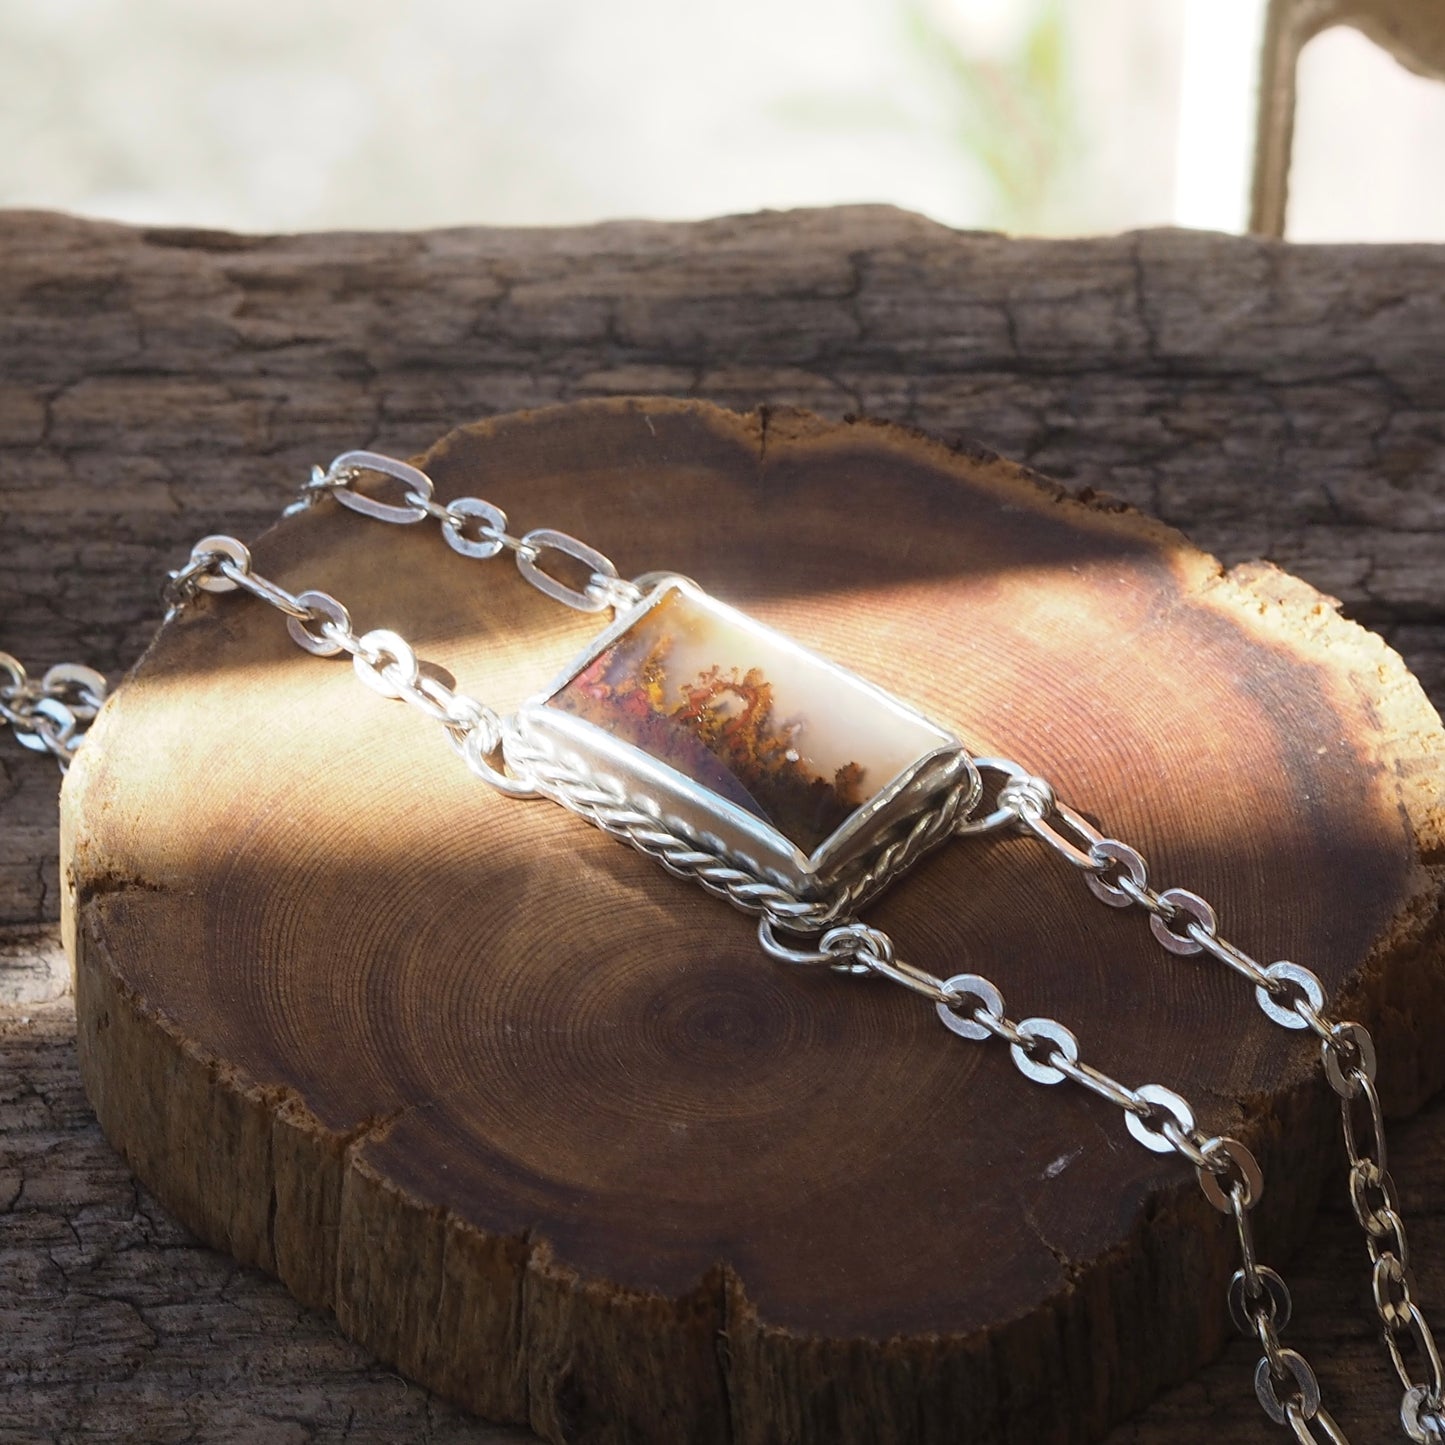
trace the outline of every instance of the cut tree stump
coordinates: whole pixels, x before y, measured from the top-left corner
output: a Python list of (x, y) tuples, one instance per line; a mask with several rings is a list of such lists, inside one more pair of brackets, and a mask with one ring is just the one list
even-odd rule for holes
[[(268, 1271), (401, 1371), (494, 1420), (525, 1422), (551, 1441), (1067, 1441), (1089, 1439), (1221, 1347), (1234, 1232), (1203, 1199), (1187, 1165), (1137, 1147), (1117, 1110), (1080, 1091), (1024, 1081), (1002, 1045), (956, 1039), (924, 1001), (883, 982), (769, 963), (747, 919), (552, 805), (497, 796), (468, 773), (434, 723), (359, 686), (349, 666), (303, 655), (274, 611), (247, 597), (204, 597), (163, 630), (98, 724), (63, 793), (63, 853), (84, 1082), (106, 1132), (161, 1200), (204, 1239)], [(1445, 1021), (1437, 906), (1443, 869), (1440, 722), (1398, 657), (1305, 585), (1263, 565), (1224, 572), (1169, 529), (1103, 498), (1071, 498), (1012, 464), (892, 426), (627, 399), (508, 416), (451, 434), (425, 457), (440, 499), (481, 495), (506, 508), (516, 530), (556, 526), (600, 547), (626, 574), (675, 569), (956, 729), (976, 751), (1018, 757), (1151, 860), (1155, 884), (1192, 887), (1219, 908), (1222, 932), (1264, 961), (1290, 957), (1320, 973), (1332, 1006), (1375, 1027), (1391, 1097), (1418, 1101), (1445, 1065), (1428, 1041)], [(1256, 1216), (1267, 1261), (1299, 1241), (1338, 1150), (1336, 1112), (1307, 1039), (1271, 1025), (1224, 967), (1162, 953), (1139, 913), (1113, 914), (1034, 839), (996, 836), (940, 850), (865, 912), (930, 973), (984, 972), (1019, 1016), (1049, 1014), (1076, 1029), (1084, 1059), (1129, 1083), (1159, 1082), (1191, 1098), (1206, 1129), (1239, 1135), (1261, 1156), (1269, 1186)], [(459, 558), (428, 525), (388, 528), (326, 503), (279, 525), (255, 546), (257, 570), (290, 588), (332, 591), (362, 628), (392, 627), (499, 710), (544, 686), (600, 626), (529, 589), (506, 562)]]

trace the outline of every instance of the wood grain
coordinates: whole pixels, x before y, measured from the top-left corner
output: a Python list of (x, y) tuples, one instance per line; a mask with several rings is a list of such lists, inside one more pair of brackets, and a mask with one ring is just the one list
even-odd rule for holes
[[(1120, 1120), (1083, 1097), (1018, 1088), (1005, 1051), (961, 1050), (917, 1000), (762, 966), (748, 924), (552, 808), (510, 806), (477, 790), (437, 733), (296, 651), (269, 610), (209, 598), (162, 632), (98, 726), (62, 795), (62, 867), (71, 887), (81, 1067), (103, 1127), (148, 1184), (200, 1236), (279, 1277), (383, 1358), (490, 1418), (527, 1423), (550, 1440), (955, 1441), (1087, 1439), (1219, 1349), (1223, 1319), (1195, 1302), (1223, 1295), (1234, 1251), (1185, 1168), (1125, 1144)], [(845, 660), (992, 754), (1022, 755), (1238, 919), (1270, 918), (1273, 948), (1318, 966), (1329, 990), (1374, 1021), (1387, 996), (1413, 1023), (1380, 1030), (1394, 1094), (1436, 1086), (1444, 1060), (1420, 1044), (1445, 1018), (1433, 929), (1442, 815), (1432, 779), (1445, 739), (1419, 689), (1375, 637), (1335, 618), (1312, 591), (1265, 570), (1231, 580), (1171, 532), (1114, 504), (1078, 503), (1001, 461), (894, 427), (645, 399), (546, 408), (452, 434), (425, 458), (443, 500), (481, 490), (509, 513), (584, 535), (634, 574), (664, 560), (825, 654)], [(949, 848), (867, 911), (930, 973), (982, 968), (1024, 1007), (1065, 1017), (1109, 1073), (1211, 1100), (1209, 1130), (1247, 1135), (1276, 1182), (1266, 1236), (1286, 1248), (1312, 1204), (1334, 1111), (1307, 1058), (1273, 1047), (1272, 1028), (1218, 969), (1164, 968), (1145, 928), (1117, 929), (1075, 877), (1027, 842)], [(255, 546), (264, 576), (349, 599), (359, 627), (393, 626), (477, 695), (508, 709), (560, 670), (598, 625), (442, 548), (430, 528), (386, 529), (331, 504), (282, 523)], [(1310, 904), (1350, 892), (1349, 911)]]
[[(833, 415), (857, 408), (979, 438), (1074, 483), (1128, 495), (1185, 526), (1228, 561), (1267, 553), (1336, 595), (1395, 640), (1438, 701), (1444, 676), (1440, 610), (1441, 251), (1433, 248), (1287, 248), (1172, 232), (1062, 244), (960, 235), (884, 210), (756, 217), (685, 227), (625, 225), (570, 232), (261, 239), (127, 230), (54, 217), (6, 216), (1, 223), (0, 469), (4, 514), (0, 642), (40, 662), (85, 655), (113, 668), (137, 655), (157, 612), (153, 578), (205, 530), (259, 531), (304, 465), (361, 441), (414, 450), (461, 417), (583, 395), (659, 389), (747, 406), (758, 400), (801, 402)], [(32, 1403), (57, 1439), (84, 1426), (98, 1438), (127, 1438), (142, 1407), (158, 1438), (227, 1438), (260, 1422), (323, 1439), (383, 1428), (364, 1377), (330, 1373), (289, 1425), (278, 1422), (291, 1341), (331, 1338), (304, 1314), (268, 1356), (262, 1341), (197, 1354), (164, 1328), (128, 1356), (82, 1329), (65, 1337), (73, 1372), (38, 1385), (27, 1343), (92, 1299), (136, 1297), (148, 1312), (181, 1288), (173, 1267), (205, 1276), (204, 1253), (154, 1232), (103, 1166), (87, 1190), (69, 1188), (63, 1160), (97, 1158), (61, 1073), (30, 1073), (32, 1051), (7, 1041), (11, 1098), (37, 1101), (4, 1121), (4, 1177), (24, 1179), (1, 1223), (26, 1281), (9, 1395)], [(1340, 1227), (1300, 1285), (1302, 1333), (1322, 1319), (1325, 1381), (1355, 1401), (1354, 1438), (1389, 1438), (1389, 1378), (1340, 1266), (1354, 1242)], [(53, 778), (31, 759), (4, 754), (5, 914), (20, 920), (55, 916)], [(1241, 1382), (1249, 1366), (1226, 1362), (1129, 1431), (1131, 1439), (1270, 1438)], [(25, 1003), (6, 1028), (63, 1054), (64, 1022)], [(47, 1221), (85, 1238), (68, 1282), (44, 1261)], [(1428, 1180), (1433, 1136), (1424, 1127), (1395, 1147), (1398, 1174)], [(270, 1299), (265, 1282), (215, 1267), (227, 1298)], [(224, 1341), (232, 1307), (208, 1294), (194, 1319)], [(1433, 1215), (1420, 1222), (1422, 1286), (1429, 1295)], [(417, 1406), (403, 1428), (443, 1430), (432, 1407)], [(85, 1219), (109, 1210), (117, 1233), (88, 1232)], [(1407, 1185), (1406, 1207), (1419, 1211), (1429, 1191)], [(246, 1396), (233, 1381), (249, 1360)]]

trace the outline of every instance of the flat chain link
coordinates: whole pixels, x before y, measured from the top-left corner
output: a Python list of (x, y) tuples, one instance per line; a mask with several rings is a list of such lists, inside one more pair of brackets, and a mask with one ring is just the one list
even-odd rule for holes
[[(1198, 1128), (1193, 1109), (1179, 1094), (1160, 1085), (1132, 1087), (1081, 1060), (1077, 1036), (1058, 1021), (1041, 1017), (1010, 1019), (998, 986), (980, 975), (960, 974), (942, 979), (898, 957), (891, 936), (855, 919), (828, 929), (813, 952), (794, 950), (784, 961), (828, 962), (834, 966), (847, 959), (934, 1002), (939, 1019), (955, 1034), (970, 1041), (1003, 1039), (1020, 1074), (1045, 1087), (1069, 1080), (1122, 1109), (1129, 1134), (1153, 1152), (1173, 1152), (1193, 1164), (1205, 1197), (1235, 1222), (1242, 1264), (1229, 1285), (1230, 1310), (1243, 1332), (1257, 1338), (1263, 1351), (1255, 1372), (1256, 1396), (1269, 1419), (1291, 1428), (1299, 1441), (1347, 1445), (1346, 1437), (1322, 1405), (1316, 1374), (1301, 1354), (1282, 1345), (1278, 1336), (1290, 1319), (1292, 1299), (1281, 1275), (1258, 1262), (1250, 1213), (1263, 1195), (1263, 1175), (1251, 1151), (1237, 1139), (1206, 1135)], [(767, 916), (758, 930), (765, 947), (777, 957)]]
[[(538, 591), (578, 611), (597, 612), (634, 605), (642, 597), (642, 588), (620, 577), (614, 564), (605, 555), (570, 534), (543, 527), (519, 536), (509, 533), (506, 513), (485, 499), (465, 497), (444, 504), (434, 501), (432, 479), (417, 467), (371, 451), (347, 451), (336, 457), (325, 471), (317, 467), (286, 515), (309, 507), (328, 494), (353, 511), (391, 524), (408, 525), (428, 519), (438, 520), (446, 544), (461, 555), (484, 560), (510, 551), (521, 576)], [(369, 474), (385, 478), (399, 498), (392, 502), (360, 489), (361, 479)], [(559, 560), (581, 570), (587, 580), (576, 586), (553, 570)]]
[(531, 795), (531, 785), (512, 776), (495, 756), (502, 744), (503, 724), (498, 714), (481, 700), (457, 690), (454, 678), (440, 665), (418, 658), (412, 646), (394, 632), (382, 629), (357, 634), (346, 607), (328, 593), (310, 590), (294, 594), (254, 570), (249, 549), (232, 537), (206, 537), (196, 544), (187, 563), (172, 575), (168, 595), (173, 616), (199, 591), (245, 591), (286, 615), (289, 635), (304, 650), (320, 657), (349, 656), (359, 680), (380, 696), (403, 701), (440, 724), (471, 769), (501, 791), (516, 795)]
[(106, 698), (108, 688), (105, 676), (90, 668), (74, 663), (53, 665), (38, 679), (32, 679), (19, 659), (7, 652), (0, 652), (0, 724), (9, 725), (20, 745), (32, 751), (49, 753), (56, 761), (62, 773), (67, 770), (89, 727)]
[[(1219, 934), (1215, 909), (1198, 895), (1177, 887), (1157, 892), (1149, 886), (1147, 864), (1137, 849), (1110, 837), (1058, 799), (1052, 785), (1007, 759), (980, 759), (979, 766), (1003, 775), (996, 808), (986, 821), (993, 827), (1009, 822), (1043, 842), (1083, 874), (1090, 891), (1111, 907), (1139, 907), (1149, 914), (1150, 931), (1163, 949), (1179, 955), (1207, 954), (1245, 978), (1254, 988), (1258, 1005), (1271, 1021), (1290, 1031), (1311, 1031), (1319, 1041), (1323, 1071), (1339, 1102), (1351, 1205), (1365, 1238), (1372, 1269), (1371, 1286), (1385, 1347), (1404, 1389), (1400, 1422), (1411, 1441), (1445, 1442), (1445, 1375), (1433, 1333), (1413, 1296), (1407, 1239), (1387, 1161), (1383, 1111), (1375, 1085), (1376, 1051), (1370, 1032), (1358, 1021), (1332, 1019), (1325, 1010), (1323, 984), (1314, 972), (1285, 959), (1265, 966)], [(1255, 1265), (1241, 1225), (1246, 1265), (1231, 1293), (1231, 1313), (1249, 1309), (1266, 1354), (1260, 1363), (1270, 1387), (1256, 1383), (1261, 1402), (1273, 1419), (1290, 1424), (1302, 1441), (1343, 1440), (1336, 1425), (1321, 1411), (1302, 1413), (1301, 1394), (1283, 1404), (1269, 1392), (1298, 1366), (1279, 1351), (1270, 1331), (1281, 1302), (1269, 1277)]]
[[(164, 589), (170, 618), (201, 592), (245, 591), (283, 614), (296, 645), (320, 657), (349, 657), (360, 682), (383, 696), (404, 701), (441, 725), (471, 770), (505, 794), (552, 796), (609, 832), (758, 918), (761, 946), (779, 961), (886, 978), (930, 1000), (949, 1030), (967, 1040), (1001, 1039), (1019, 1073), (1042, 1086), (1070, 1082), (1121, 1110), (1131, 1137), (1153, 1152), (1176, 1154), (1192, 1165), (1207, 1199), (1235, 1222), (1241, 1259), (1227, 1296), (1235, 1324), (1261, 1346), (1254, 1384), (1262, 1409), (1307, 1445), (1344, 1445), (1345, 1437), (1323, 1406), (1313, 1369), (1279, 1340), (1292, 1311), (1284, 1279), (1257, 1259), (1250, 1215), (1264, 1189), (1259, 1166), (1242, 1142), (1201, 1132), (1188, 1102), (1157, 1083), (1131, 1087), (1081, 1059), (1077, 1037), (1057, 1019), (1008, 1017), (998, 988), (980, 975), (935, 976), (897, 956), (891, 937), (852, 916), (884, 878), (947, 837), (976, 835), (1011, 825), (1030, 833), (1079, 871), (1091, 892), (1108, 907), (1143, 909), (1159, 946), (1177, 955), (1207, 954), (1248, 980), (1265, 1014), (1282, 1027), (1316, 1034), (1327, 1079), (1339, 1098), (1352, 1204), (1372, 1263), (1372, 1291), (1388, 1351), (1405, 1391), (1399, 1418), (1410, 1440), (1445, 1445), (1445, 1381), (1439, 1349), (1413, 1293), (1408, 1244), (1386, 1158), (1374, 1045), (1363, 1024), (1328, 1017), (1318, 976), (1287, 960), (1264, 966), (1220, 935), (1213, 907), (1189, 890), (1151, 888), (1144, 857), (1059, 800), (1051, 783), (1005, 758), (966, 758), (966, 776), (889, 841), (874, 860), (826, 900), (806, 900), (723, 861), (629, 803), (621, 787), (535, 749), (489, 706), (460, 690), (445, 669), (418, 657), (406, 639), (384, 628), (358, 634), (344, 605), (324, 591), (291, 592), (255, 571), (249, 550), (232, 536), (204, 537)], [(370, 451), (350, 451), (313, 473), (288, 515), (330, 495), (350, 510), (393, 525), (436, 520), (449, 548), (480, 560), (510, 552), (523, 579), (547, 596), (584, 613), (631, 607), (641, 599), (646, 578), (627, 582), (605, 555), (565, 532), (542, 528), (514, 536), (501, 509), (479, 497), (436, 502), (430, 477), (412, 465)], [(63, 664), (33, 682), (17, 659), (0, 651), (0, 716), (25, 747), (54, 754), (64, 771), (106, 695), (105, 679), (88, 668)], [(976, 817), (984, 769), (1004, 777), (992, 810)], [(815, 948), (783, 941), (779, 934), (822, 934)]]

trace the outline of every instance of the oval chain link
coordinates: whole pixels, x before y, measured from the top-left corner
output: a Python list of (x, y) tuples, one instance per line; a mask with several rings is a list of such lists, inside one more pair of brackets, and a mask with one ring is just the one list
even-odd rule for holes
[(789, 963), (827, 963), (836, 967), (847, 958), (934, 1001), (939, 1019), (954, 1033), (973, 1042), (998, 1037), (1009, 1045), (1012, 1062), (1024, 1077), (1047, 1087), (1069, 1080), (1120, 1107), (1132, 1137), (1154, 1152), (1174, 1152), (1194, 1165), (1205, 1198), (1234, 1220), (1243, 1264), (1230, 1282), (1229, 1310), (1244, 1333), (1257, 1337), (1263, 1351), (1255, 1372), (1255, 1390), (1261, 1406), (1272, 1421), (1290, 1426), (1300, 1441), (1348, 1443), (1321, 1403), (1317, 1377), (1303, 1356), (1280, 1345), (1279, 1336), (1292, 1314), (1290, 1292), (1279, 1273), (1258, 1263), (1250, 1214), (1263, 1194), (1263, 1175), (1251, 1151), (1237, 1139), (1203, 1136), (1188, 1101), (1162, 1085), (1148, 1084), (1133, 1088), (1080, 1060), (1078, 1038), (1058, 1021), (1042, 1017), (1010, 1020), (999, 988), (983, 976), (962, 973), (943, 980), (899, 958), (890, 935), (856, 920), (828, 929), (815, 951), (780, 946), (765, 914), (758, 933), (769, 953)]
[[(1007, 759), (980, 759), (978, 765), (1004, 775), (997, 806), (986, 822), (994, 828), (1008, 822), (1037, 838), (1082, 872), (1093, 894), (1114, 907), (1141, 906), (1150, 916), (1150, 931), (1163, 949), (1179, 955), (1206, 953), (1252, 983), (1259, 1007), (1272, 1022), (1291, 1031), (1311, 1031), (1319, 1038), (1322, 1069), (1339, 1102), (1352, 1208), (1365, 1237), (1372, 1268), (1372, 1291), (1386, 1349), (1405, 1390), (1400, 1419), (1410, 1440), (1445, 1443), (1445, 1380), (1433, 1333), (1412, 1294), (1408, 1243), (1387, 1161), (1383, 1113), (1375, 1084), (1376, 1048), (1369, 1032), (1359, 1021), (1331, 1019), (1325, 1011), (1324, 988), (1316, 973), (1286, 959), (1265, 966), (1219, 934), (1216, 912), (1202, 897), (1183, 889), (1152, 890), (1142, 854), (1104, 833), (1058, 799), (1052, 785)], [(1256, 1390), (1270, 1418), (1291, 1425), (1301, 1441), (1344, 1439), (1323, 1410), (1301, 1413), (1309, 1395), (1298, 1375), (1299, 1394), (1284, 1402), (1274, 1392), (1298, 1368), (1272, 1337), (1282, 1302), (1268, 1274), (1255, 1265), (1241, 1224), (1246, 1263), (1231, 1289), (1231, 1313), (1255, 1308), (1251, 1328), (1266, 1349)], [(1401, 1341), (1404, 1340), (1428, 1378), (1417, 1380)], [(1223, 1196), (1218, 1183), (1205, 1189), (1218, 1205)], [(1356, 1116), (1363, 1100), (1364, 1130)]]
[(20, 745), (31, 751), (50, 753), (63, 773), (67, 770), (89, 727), (107, 697), (108, 686), (103, 674), (82, 665), (70, 663), (53, 665), (37, 680), (30, 678), (24, 665), (10, 653), (0, 651), (0, 723), (9, 725)]
[[(485, 499), (464, 497), (445, 504), (434, 501), (432, 479), (418, 467), (371, 451), (348, 451), (337, 456), (326, 470), (316, 468), (288, 514), (310, 506), (325, 495), (333, 495), (341, 505), (379, 521), (405, 526), (431, 518), (439, 522), (444, 540), (455, 552), (473, 559), (487, 559), (509, 550), (522, 577), (537, 590), (575, 610), (591, 613), (631, 606), (641, 599), (643, 589), (621, 577), (609, 557), (569, 533), (547, 528), (534, 529), (521, 537), (509, 533), (506, 513)], [(400, 487), (399, 501), (385, 501), (359, 489), (361, 480), (369, 474), (380, 475)], [(576, 587), (543, 565), (551, 555), (580, 567), (587, 580)]]

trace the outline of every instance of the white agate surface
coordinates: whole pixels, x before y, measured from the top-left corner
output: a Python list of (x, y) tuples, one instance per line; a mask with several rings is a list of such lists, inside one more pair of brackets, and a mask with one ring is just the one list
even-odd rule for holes
[(633, 630), (671, 631), (675, 643), (668, 678), (670, 703), (681, 703), (686, 682), (713, 666), (740, 677), (757, 668), (771, 686), (774, 721), (787, 733), (803, 764), (818, 775), (830, 778), (853, 762), (862, 768), (862, 801), (866, 801), (938, 742), (937, 731), (852, 674), (799, 647), (783, 636), (738, 614), (726, 616), (675, 592)]
[(691, 587), (676, 582), (659, 590), (639, 614), (608, 633), (548, 700), (551, 706), (583, 718), (775, 827), (805, 853), (811, 853), (925, 757), (952, 741), (949, 735), (875, 687)]

